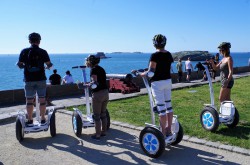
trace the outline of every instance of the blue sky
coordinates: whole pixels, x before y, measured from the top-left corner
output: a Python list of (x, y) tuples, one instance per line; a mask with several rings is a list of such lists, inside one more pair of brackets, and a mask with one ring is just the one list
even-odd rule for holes
[(118, 51), (131, 52), (136, 51), (149, 52), (153, 52), (152, 39), (155, 34), (161, 33), (165, 35), (168, 40), (166, 49), (172, 52), (187, 50), (207, 50), (216, 53), (218, 44), (223, 41), (229, 41), (232, 45), (232, 51), (250, 51), (250, 0), (39, 0), (0, 0), (0, 18), (1, 22), (0, 31), (0, 54), (19, 54), (22, 48), (29, 46), (28, 39), (28, 34), (32, 32), (38, 32), (42, 35), (41, 47), (45, 49), (50, 53), (92, 53), (100, 51), (107, 52), (114, 52)]

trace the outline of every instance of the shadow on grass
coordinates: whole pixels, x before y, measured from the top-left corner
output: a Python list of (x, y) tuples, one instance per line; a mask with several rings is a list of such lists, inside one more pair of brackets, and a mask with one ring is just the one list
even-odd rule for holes
[(234, 128), (230, 128), (232, 129), (226, 127), (221, 129), (216, 132), (218, 134), (220, 134), (224, 136), (236, 137), (242, 139), (249, 140), (250, 128), (250, 126), (238, 126)]

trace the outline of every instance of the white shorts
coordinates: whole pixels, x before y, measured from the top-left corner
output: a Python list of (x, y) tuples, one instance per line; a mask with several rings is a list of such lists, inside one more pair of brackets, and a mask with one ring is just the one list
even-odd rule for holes
[(166, 113), (174, 112), (173, 111), (171, 103), (171, 96), (172, 84), (172, 80), (170, 79), (166, 79), (168, 80), (164, 80), (156, 81), (152, 82), (151, 85), (152, 94), (154, 98), (155, 104), (156, 104), (159, 116), (166, 115)]

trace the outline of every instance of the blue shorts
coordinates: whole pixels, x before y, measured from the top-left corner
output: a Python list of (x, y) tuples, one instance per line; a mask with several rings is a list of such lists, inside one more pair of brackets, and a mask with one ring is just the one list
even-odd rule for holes
[(191, 69), (187, 69), (187, 75), (191, 75)]
[(24, 87), (25, 93), (25, 97), (28, 98), (34, 98), (37, 92), (39, 98), (40, 97), (45, 97), (46, 95), (46, 80), (44, 80), (42, 81), (26, 82), (25, 83), (25, 89)]

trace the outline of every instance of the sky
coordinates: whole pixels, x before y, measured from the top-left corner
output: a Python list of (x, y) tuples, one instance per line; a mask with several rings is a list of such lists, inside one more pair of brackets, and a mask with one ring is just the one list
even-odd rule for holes
[(212, 52), (218, 52), (217, 46), (224, 41), (231, 42), (232, 47), (230, 51), (239, 52), (250, 52), (250, 0), (39, 0), (0, 0), (0, 54), (19, 54), (22, 49), (29, 46), (28, 35), (33, 32), (38, 32), (42, 38), (40, 47), (46, 50), (50, 53), (88, 53), (103, 52), (107, 53), (112, 52), (154, 52), (155, 50), (152, 44), (152, 39), (155, 34), (164, 34), (167, 38), (167, 42), (166, 49), (172, 52), (191, 50), (206, 50)]

